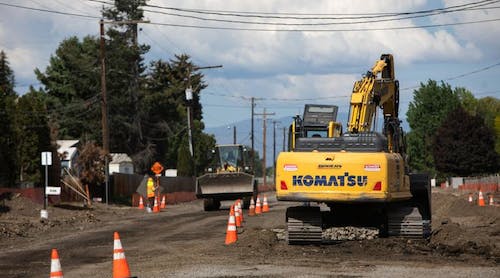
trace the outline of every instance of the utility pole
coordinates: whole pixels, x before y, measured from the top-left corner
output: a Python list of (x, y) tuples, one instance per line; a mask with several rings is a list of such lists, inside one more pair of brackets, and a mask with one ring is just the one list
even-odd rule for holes
[[(150, 21), (135, 20), (113, 21), (104, 21), (102, 18), (99, 22), (100, 26), (100, 49), (101, 71), (101, 106), (102, 120), (102, 139), (103, 149), (105, 160), (105, 198), (106, 204), (108, 204), (109, 186), (109, 165), (108, 156), (110, 152), (109, 145), (109, 133), (107, 105), (106, 77), (105, 54), (105, 39), (104, 24), (114, 24), (119, 25), (128, 24), (149, 23)], [(137, 39), (134, 41), (137, 42)]]
[(191, 110), (193, 95), (193, 91), (191, 83), (191, 72), (197, 70), (208, 69), (221, 68), (223, 65), (216, 65), (212, 66), (208, 66), (200, 67), (196, 66), (192, 67), (188, 67), (187, 78), (187, 87), (185, 90), (187, 105), (187, 112), (188, 134), (188, 140), (192, 163), (193, 169), (193, 174), (195, 178), (197, 176), (196, 163), (194, 155), (194, 145), (192, 133), (192, 108)]
[(251, 151), (252, 167), (253, 171), (255, 171), (255, 157), (254, 152), (255, 154), (254, 141), (254, 117), (255, 99), (253, 96), (251, 99), (251, 145), (252, 153)]
[(233, 144), (237, 144), (236, 128), (236, 127), (237, 126), (233, 126)]
[(266, 126), (267, 116), (274, 115), (276, 114), (274, 112), (270, 113), (266, 113), (266, 108), (264, 108), (263, 113), (255, 113), (255, 115), (262, 115), (263, 117), (263, 157), (262, 161), (263, 180), (263, 184), (264, 186), (267, 184), (266, 179)]
[(274, 185), (276, 182), (276, 124), (280, 122), (273, 120), (273, 156), (273, 179)]
[(285, 152), (285, 145), (286, 141), (285, 143), (286, 133), (286, 129), (287, 128), (283, 127), (283, 138), (282, 151)]

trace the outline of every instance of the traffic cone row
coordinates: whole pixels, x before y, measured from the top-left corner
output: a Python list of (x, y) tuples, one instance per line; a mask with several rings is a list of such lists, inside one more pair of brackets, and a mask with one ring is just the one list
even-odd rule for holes
[[(113, 260), (113, 267), (112, 272), (113, 278), (126, 278), (131, 277), (129, 266), (127, 261), (125, 255), (120, 239), (118, 232), (114, 232)], [(51, 261), (50, 278), (63, 278), (63, 274), (58, 254), (57, 249), (52, 249), (51, 256)]]
[[(488, 194), (488, 203), (486, 203), (486, 201), (483, 193), (482, 190), (479, 190), (477, 204), (479, 206), (485, 206), (488, 204), (490, 206), (496, 206), (493, 194), (492, 193)], [(470, 204), (474, 204), (473, 195), (473, 193), (469, 193), (468, 197), (468, 201)]]

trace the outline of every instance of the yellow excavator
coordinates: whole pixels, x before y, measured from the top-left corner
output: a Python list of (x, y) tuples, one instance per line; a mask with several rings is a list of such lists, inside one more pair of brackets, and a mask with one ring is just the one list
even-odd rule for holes
[[(278, 155), (276, 166), (276, 193), (278, 201), (292, 201), (300, 204), (289, 208), (286, 213), (287, 233), (288, 244), (315, 243), (322, 243), (322, 231), (327, 228), (345, 226), (372, 227), (378, 228), (380, 236), (401, 236), (411, 238), (427, 238), (431, 231), (431, 214), (430, 181), (427, 175), (410, 173), (406, 160), (404, 135), (398, 118), (399, 102), (399, 84), (395, 77), (393, 55), (383, 54), (361, 80), (355, 82), (351, 96), (347, 132), (342, 133), (341, 125), (331, 118), (319, 115), (327, 110), (324, 106), (306, 105), (303, 118), (295, 117), (289, 129), (289, 150)], [(383, 127), (381, 132), (374, 131), (378, 109), (383, 112)], [(308, 124), (316, 119), (324, 119), (315, 125)], [(311, 110), (316, 111), (315, 115), (305, 113)]]

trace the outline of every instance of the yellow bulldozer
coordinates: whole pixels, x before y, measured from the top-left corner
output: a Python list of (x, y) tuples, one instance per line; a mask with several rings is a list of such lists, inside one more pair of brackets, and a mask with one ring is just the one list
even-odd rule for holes
[[(327, 115), (330, 111), (323, 105), (306, 105), (303, 118), (295, 117), (289, 129), (289, 150), (278, 155), (276, 166), (276, 192), (278, 201), (291, 201), (301, 204), (287, 209), (286, 215), (287, 231), (287, 240), (289, 244), (311, 243), (322, 243), (322, 230), (330, 227), (347, 226), (372, 227), (379, 228), (379, 236), (402, 236), (412, 238), (424, 238), (430, 235), (431, 221), (430, 180), (426, 174), (410, 173), (406, 160), (404, 135), (398, 118), (399, 102), (399, 84), (395, 77), (393, 55), (383, 54), (370, 71), (365, 74), (361, 80), (355, 82), (351, 98), (347, 132), (343, 133), (341, 125)], [(374, 129), (378, 110), (382, 110), (383, 120), (383, 129), (377, 133)]]
[(257, 182), (254, 176), (250, 155), (250, 151), (246, 146), (238, 144), (228, 144), (226, 145), (217, 145), (211, 150), (209, 155), (211, 162), (205, 170), (204, 174), (197, 178), (196, 185), (196, 196), (204, 201), (204, 211), (218, 210), (221, 205), (221, 201), (228, 200), (243, 199), (243, 208), (249, 208), (251, 197), (257, 196)]

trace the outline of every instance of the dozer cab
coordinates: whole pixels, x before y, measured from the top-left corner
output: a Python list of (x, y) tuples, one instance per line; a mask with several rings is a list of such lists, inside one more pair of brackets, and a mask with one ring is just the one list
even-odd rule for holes
[(222, 200), (230, 200), (243, 199), (243, 205), (245, 209), (249, 207), (251, 197), (257, 195), (257, 182), (255, 179), (249, 152), (245, 145), (233, 144), (231, 145), (218, 145), (210, 151), (211, 163), (205, 170), (204, 174), (197, 178), (196, 187), (196, 197), (204, 200), (204, 211), (219, 210)]

